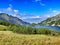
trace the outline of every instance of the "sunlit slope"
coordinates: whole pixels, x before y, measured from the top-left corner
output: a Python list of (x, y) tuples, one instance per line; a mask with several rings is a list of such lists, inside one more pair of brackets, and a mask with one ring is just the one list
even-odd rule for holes
[(1, 25), (0, 26), (0, 31), (3, 30), (1, 31), (6, 30), (7, 30), (7, 26)]
[(0, 45), (60, 45), (60, 36), (54, 36), (42, 35), (30, 35), (18, 34), (14, 33), (10, 31), (0, 31)]
[(40, 25), (51, 26), (60, 26), (60, 14), (56, 14), (58, 15), (48, 18), (40, 23), (38, 24)]

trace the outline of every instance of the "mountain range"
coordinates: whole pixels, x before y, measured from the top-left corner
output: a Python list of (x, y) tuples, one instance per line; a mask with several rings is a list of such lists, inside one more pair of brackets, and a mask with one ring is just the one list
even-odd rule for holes
[(60, 26), (60, 14), (57, 15), (49, 18), (48, 18), (45, 20), (37, 24), (40, 24), (38, 25), (49, 26)]
[(14, 17), (5, 13), (0, 13), (0, 20), (1, 20), (12, 23), (18, 25), (29, 25), (31, 23), (25, 22), (22, 20), (16, 17)]
[[(12, 24), (21, 25), (29, 25), (31, 23), (25, 22), (23, 20), (13, 16), (9, 15), (5, 13), (0, 13), (0, 20), (1, 20), (12, 23)], [(38, 25), (47, 26), (60, 26), (60, 14), (57, 15), (49, 18), (46, 18), (48, 19), (41, 21), (43, 22), (38, 23)]]

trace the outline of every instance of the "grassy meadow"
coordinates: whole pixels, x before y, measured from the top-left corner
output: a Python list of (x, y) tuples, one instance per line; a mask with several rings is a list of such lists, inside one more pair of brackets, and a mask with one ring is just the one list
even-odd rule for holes
[(10, 31), (0, 31), (0, 45), (60, 45), (60, 36), (55, 36), (43, 35), (36, 35), (38, 34), (35, 35), (31, 34), (33, 35), (24, 34), (20, 34), (14, 33)]
[[(51, 31), (47, 29), (34, 29), (30, 27), (26, 27), (13, 25), (8, 23), (7, 24), (3, 22), (2, 26), (1, 24), (0, 27), (0, 45), (60, 45), (60, 38), (60, 33), (55, 31)], [(54, 33), (58, 33), (59, 35), (55, 35), (56, 34)], [(49, 35), (51, 34), (55, 34), (53, 35)]]

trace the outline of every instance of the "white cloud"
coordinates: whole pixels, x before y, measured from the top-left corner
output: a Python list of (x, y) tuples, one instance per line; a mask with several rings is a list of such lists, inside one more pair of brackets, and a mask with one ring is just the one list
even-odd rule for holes
[(11, 7), (8, 7), (7, 10), (8, 12), (12, 12), (13, 11)]
[(51, 15), (46, 15), (47, 18), (51, 17)]
[(53, 13), (59, 12), (56, 10), (52, 10)]
[(31, 16), (27, 16), (29, 17), (25, 16), (24, 16), (20, 18), (24, 20), (27, 19), (33, 19), (31, 20), (36, 19), (41, 19), (43, 17), (39, 16), (35, 16), (33, 15)]
[(55, 9), (50, 8), (49, 11), (53, 12), (51, 13), (56, 13), (56, 14), (60, 13), (60, 11)]
[(55, 16), (60, 13), (60, 11), (55, 9), (50, 8), (46, 14), (45, 13), (43, 17), (45, 18), (49, 18)]
[(41, 6), (45, 6), (45, 4), (41, 2), (43, 1), (41, 0), (35, 0), (35, 2), (38, 2)]
[(17, 16), (18, 13), (19, 15), (19, 10), (13, 9), (12, 10), (12, 6), (13, 5), (9, 4), (9, 7), (5, 8), (1, 8), (0, 11), (0, 13), (5, 13), (9, 14), (13, 16)]
[(13, 14), (14, 17), (18, 16), (16, 15), (18, 14)]
[(17, 16), (19, 12), (19, 10), (15, 10), (14, 8), (13, 12), (14, 10), (14, 16)]
[(5, 8), (0, 8), (1, 13), (2, 12), (6, 12), (4, 13), (8, 12), (12, 12), (13, 10), (11, 6), (13, 5), (9, 4), (9, 7)]
[(32, 23), (37, 23), (41, 21), (42, 21), (42, 17), (41, 16), (33, 15), (32, 16), (20, 18), (23, 19), (21, 20)]
[(20, 11), (18, 10), (14, 10), (15, 13), (18, 13)]
[(48, 11), (49, 13), (49, 15), (54, 16), (60, 13), (60, 10), (58, 10), (50, 8)]
[(13, 11), (12, 6), (10, 3), (9, 6), (6, 10), (9, 12), (12, 12)]
[(29, 17), (32, 18), (42, 18), (39, 16), (31, 16), (33, 17)]
[(40, 2), (41, 7), (42, 6), (45, 6), (45, 4)]
[(55, 16), (60, 13), (60, 11), (58, 10), (51, 10), (51, 15), (54, 16)]
[(60, 11), (54, 10), (52, 10), (53, 13), (58, 14), (60, 13)]

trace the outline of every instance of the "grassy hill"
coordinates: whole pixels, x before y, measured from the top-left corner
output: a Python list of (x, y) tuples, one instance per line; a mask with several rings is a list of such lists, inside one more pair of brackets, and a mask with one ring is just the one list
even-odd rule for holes
[(55, 36), (43, 35), (29, 35), (17, 34), (10, 31), (0, 31), (0, 45), (60, 45), (60, 36)]
[(0, 31), (5, 30), (7, 30), (7, 26), (1, 25), (0, 26)]

